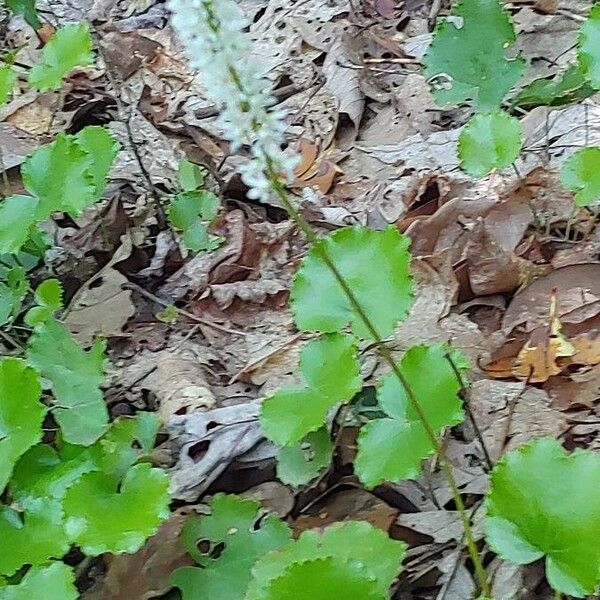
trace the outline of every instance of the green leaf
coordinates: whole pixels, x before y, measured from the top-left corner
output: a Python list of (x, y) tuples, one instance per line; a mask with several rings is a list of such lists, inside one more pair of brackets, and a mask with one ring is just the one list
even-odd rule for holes
[(341, 569), (347, 575), (356, 575), (374, 582), (374, 589), (382, 598), (386, 598), (389, 588), (401, 569), (401, 565), (406, 549), (406, 543), (390, 539), (386, 533), (366, 522), (348, 521), (330, 526), (321, 533), (311, 530), (304, 531), (296, 541), (260, 558), (251, 571), (253, 576), (245, 600), (261, 600), (272, 597), (266, 594), (272, 581), (283, 576), (290, 565), (318, 559), (333, 559), (336, 563), (336, 569)]
[(136, 465), (129, 470), (121, 482), (113, 477), (100, 472), (91, 472), (85, 474), (67, 490), (63, 503), (66, 519), (66, 530), (70, 537), (86, 554), (95, 556), (105, 552), (120, 553), (132, 553), (137, 551), (169, 515), (168, 477), (163, 470), (154, 468), (146, 463)]
[(9, 253), (16, 253), (26, 241), (29, 235), (31, 227), (35, 224), (39, 201), (35, 198), (24, 195), (19, 195), (6, 198), (0, 205), (0, 254)]
[[(231, 495), (219, 494), (213, 497), (211, 504), (212, 514), (204, 517), (195, 516), (188, 519), (182, 532), (182, 542), (190, 554), (202, 568), (184, 567), (176, 570), (172, 575), (171, 582), (182, 590), (183, 600), (212, 600), (216, 598), (231, 600), (242, 600), (250, 579), (251, 567), (257, 560), (268, 552), (290, 543), (291, 533), (286, 524), (273, 515), (262, 518), (259, 503)], [(206, 549), (204, 553), (199, 549), (199, 542), (204, 542)], [(213, 557), (212, 552), (222, 546), (222, 552)]]
[(35, 6), (35, 0), (4, 0), (4, 3), (8, 9), (14, 13), (21, 14), (24, 16), (26, 22), (32, 27), (37, 30), (41, 28), (42, 24), (38, 17)]
[(58, 500), (62, 500), (68, 488), (74, 483), (85, 473), (93, 471), (98, 468), (90, 454), (84, 451), (70, 460), (64, 460), (56, 450), (47, 444), (39, 444), (24, 454), (15, 466), (10, 482), (10, 492), (16, 501), (22, 502), (31, 499), (50, 498)]
[(290, 300), (296, 324), (300, 330), (330, 332), (342, 330), (349, 322), (354, 333), (359, 337), (372, 339), (372, 335), (351, 305), (344, 291), (323, 260), (321, 253), (324, 249), (341, 274), (350, 285), (354, 294), (363, 310), (373, 323), (378, 335), (387, 338), (399, 321), (405, 318), (412, 303), (412, 279), (409, 272), (410, 255), (408, 250), (409, 239), (399, 233), (396, 227), (390, 227), (381, 232), (358, 226), (340, 229), (319, 240), (309, 251), (295, 277), (292, 287)]
[(7, 506), (0, 506), (0, 538), (5, 549), (10, 551), (0, 552), (0, 573), (9, 575), (15, 572), (23, 565), (39, 565), (45, 563), (50, 558), (60, 558), (69, 550), (69, 543), (63, 527), (63, 515), (60, 505), (57, 501), (46, 499), (28, 501), (22, 514)]
[(502, 111), (497, 111), (492, 113), (476, 115), (464, 127), (459, 138), (458, 146), (461, 168), (467, 173), (476, 177), (484, 176), (496, 169), (501, 169), (507, 167), (518, 158), (522, 145), (521, 125), (518, 119)]
[(139, 412), (134, 418), (119, 418), (112, 423), (108, 432), (93, 445), (85, 449), (79, 446), (63, 446), (58, 452), (48, 445), (40, 444), (30, 449), (16, 464), (10, 483), (10, 492), (15, 499), (22, 501), (28, 498), (52, 497), (59, 500), (63, 498), (67, 489), (86, 472), (99, 471), (119, 478), (123, 477), (135, 462), (151, 451), (160, 422), (156, 413)]
[(561, 106), (581, 101), (593, 95), (595, 91), (588, 83), (580, 66), (575, 64), (557, 77), (536, 79), (523, 88), (511, 102), (511, 106), (529, 110), (539, 106)]
[(77, 600), (79, 594), (75, 585), (75, 575), (72, 569), (62, 562), (53, 562), (49, 565), (31, 568), (25, 575), (19, 584), (0, 587), (0, 600), (31, 600), (35, 599), (52, 600)]
[(472, 98), (480, 112), (499, 107), (505, 95), (521, 76), (525, 63), (523, 59), (507, 60), (506, 53), (515, 41), (515, 32), (508, 15), (498, 0), (462, 0), (454, 6), (452, 14), (462, 19), (462, 26), (458, 26), (448, 20), (439, 21), (431, 44), (424, 58), (425, 76), (432, 83), (435, 100), (442, 105), (456, 105)]
[[(91, 159), (88, 164), (87, 170), (91, 175), (91, 179), (95, 188), (94, 199), (97, 200), (101, 197), (105, 187), (107, 177), (111, 167), (118, 153), (120, 146), (116, 139), (104, 128), (99, 126), (89, 126), (84, 128), (73, 137), (79, 147), (85, 151)], [(73, 210), (77, 210), (76, 204)]]
[(600, 89), (600, 4), (595, 4), (591, 9), (588, 17), (581, 27), (578, 43), (578, 54), (580, 63), (587, 78), (595, 89)]
[(575, 203), (579, 206), (586, 206), (600, 199), (600, 147), (588, 147), (577, 151), (567, 158), (563, 164), (561, 171), (561, 183), (574, 194)]
[[(382, 380), (377, 392), (379, 404), (388, 417), (371, 421), (362, 427), (358, 441), (358, 453), (355, 463), (355, 471), (362, 483), (368, 487), (374, 487), (384, 481), (398, 481), (409, 478), (416, 478), (420, 473), (422, 460), (433, 452), (434, 448), (425, 428), (394, 373), (388, 373)], [(461, 400), (458, 394), (461, 387), (453, 367), (447, 357), (449, 349), (442, 345), (412, 347), (406, 352), (398, 366), (433, 430), (437, 436), (446, 427), (460, 423), (464, 417)]]
[(204, 190), (181, 192), (171, 202), (168, 210), (171, 226), (183, 231), (182, 240), (187, 248), (196, 252), (203, 250), (211, 249), (211, 241), (206, 224), (213, 220), (218, 213), (220, 205), (218, 197), (211, 192)]
[(105, 342), (98, 340), (90, 350), (86, 352), (75, 342), (68, 330), (54, 319), (50, 319), (38, 326), (29, 340), (27, 355), (29, 363), (50, 381), (52, 390), (58, 406), (53, 409), (53, 415), (60, 426), (65, 440), (72, 444), (90, 445), (103, 434), (108, 423), (108, 413), (100, 387), (104, 377), (103, 371)]
[(17, 314), (21, 307), (21, 304), (29, 290), (29, 285), (25, 275), (25, 268), (15, 266), (6, 273), (6, 283), (0, 281), (0, 326), (4, 324)]
[(342, 598), (346, 600), (387, 600), (388, 596), (378, 591), (376, 582), (359, 574), (347, 563), (339, 562), (331, 558), (323, 558), (293, 563), (277, 578), (271, 581), (259, 596), (250, 596), (248, 600), (330, 600), (334, 598)]
[(600, 455), (592, 451), (577, 450), (569, 455), (555, 439), (543, 438), (505, 455), (493, 469), (491, 477), (491, 487), (487, 497), (486, 537), (489, 544), (501, 557), (518, 564), (526, 564), (545, 556), (547, 580), (554, 589), (569, 596), (581, 597), (594, 594), (599, 582), (600, 562), (600, 496), (597, 492), (600, 485)]
[(197, 190), (204, 183), (205, 177), (205, 170), (197, 164), (193, 163), (186, 159), (182, 159), (179, 164), (179, 182), (183, 191), (186, 192)]
[(40, 402), (41, 390), (38, 374), (21, 360), (14, 358), (5, 358), (0, 361), (0, 493), (4, 490), (16, 462), (27, 450), (38, 442), (42, 436), (42, 425), (46, 409)]
[(46, 219), (51, 213), (63, 210), (74, 215), (78, 214), (95, 200), (96, 192), (90, 168), (93, 159), (83, 148), (79, 146), (73, 137), (65, 134), (59, 134), (53, 142), (36, 150), (24, 163), (21, 169), (24, 184), (28, 191), (38, 198), (40, 202), (36, 215), (38, 221)]
[(346, 334), (336, 333), (323, 336), (306, 344), (302, 351), (300, 361), (300, 370), (305, 385), (302, 387), (282, 389), (263, 401), (261, 411), (261, 422), (263, 431), (268, 438), (281, 445), (289, 445), (296, 444), (307, 434), (318, 429), (323, 425), (328, 411), (340, 402), (350, 400), (360, 389), (362, 384), (354, 339)]
[(29, 74), (29, 83), (38, 90), (43, 91), (60, 88), (62, 84), (62, 79), (75, 68), (89, 65), (93, 63), (94, 57), (92, 50), (92, 40), (88, 25), (82, 24), (70, 24), (58, 29), (42, 50), (42, 58), (40, 63), (34, 65)]
[(35, 300), (38, 306), (31, 308), (27, 313), (25, 317), (25, 321), (29, 326), (33, 327), (46, 321), (54, 315), (54, 313), (62, 307), (62, 294), (63, 292), (61, 283), (56, 279), (47, 279), (38, 286), (35, 292)]
[(277, 476), (285, 484), (296, 486), (300, 486), (308, 483), (316, 477), (322, 469), (326, 468), (331, 463), (333, 448), (327, 427), (322, 427), (318, 430), (310, 433), (296, 445), (283, 447), (279, 449), (277, 457)]
[(9, 96), (12, 92), (17, 81), (17, 75), (15, 71), (9, 65), (5, 65), (0, 67), (0, 105), (4, 104), (7, 100)]

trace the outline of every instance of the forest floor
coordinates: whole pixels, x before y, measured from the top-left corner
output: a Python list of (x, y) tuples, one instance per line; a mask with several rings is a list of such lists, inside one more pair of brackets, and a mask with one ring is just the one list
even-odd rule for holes
[[(248, 158), (230, 153), (215, 124), (215, 108), (197, 83), (170, 28), (165, 4), (156, 0), (46, 0), (37, 4), (48, 29), (75, 21), (91, 24), (98, 58), (94, 66), (72, 73), (61, 92), (22, 91), (0, 108), (0, 146), (13, 194), (22, 188), (18, 168), (28, 154), (63, 130), (72, 134), (87, 125), (105, 125), (122, 143), (103, 202), (76, 218), (52, 222), (54, 242), (46, 273), (63, 281), (67, 306), (65, 322), (85, 345), (99, 332), (108, 338), (109, 362), (104, 390), (112, 417), (155, 409), (165, 425), (154, 459), (170, 471), (174, 514), (140, 552), (94, 561), (83, 583), (85, 600), (143, 600), (169, 594), (169, 573), (190, 561), (177, 540), (183, 520), (208, 492), (227, 491), (254, 498), (287, 519), (296, 532), (349, 519), (366, 520), (410, 544), (395, 599), (469, 600), (475, 587), (451, 493), (431, 460), (420, 480), (363, 489), (352, 472), (356, 427), (347, 422), (337, 431), (335, 463), (314, 484), (297, 491), (278, 482), (273, 470), (274, 447), (263, 440), (256, 414), (261, 398), (298, 378), (298, 352), (310, 335), (296, 331), (287, 302), (291, 279), (308, 246), (280, 208), (249, 201), (235, 168)], [(481, 538), (479, 505), (488, 485), (488, 467), (506, 451), (545, 434), (561, 440), (567, 448), (597, 448), (600, 434), (600, 233), (593, 212), (574, 209), (572, 195), (560, 186), (557, 167), (574, 148), (600, 143), (600, 105), (595, 97), (561, 108), (538, 107), (521, 112), (525, 148), (514, 168), (476, 180), (459, 171), (455, 142), (469, 114), (466, 109), (441, 110), (433, 100), (420, 66), (436, 20), (448, 13), (448, 2), (421, 0), (239, 0), (253, 20), (251, 34), (281, 103), (290, 112), (288, 138), (303, 156), (291, 189), (308, 219), (321, 234), (355, 222), (379, 229), (392, 224), (410, 236), (417, 293), (410, 316), (398, 327), (390, 343), (397, 354), (417, 343), (450, 342), (472, 361), (466, 398), (472, 418), (446, 434), (444, 445)], [(518, 34), (517, 48), (530, 61), (524, 82), (558, 73), (573, 60), (578, 29), (592, 2), (582, 0), (507, 2)], [(216, 250), (186, 255), (165, 220), (165, 206), (178, 188), (178, 165), (183, 156), (207, 170), (206, 186), (217, 194), (223, 206), (210, 231), (223, 241)], [(551, 599), (541, 566), (517, 567), (495, 559), (490, 566), (494, 598)], [(34, 65), (39, 54), (39, 40), (18, 16), (0, 22), (0, 38), (7, 49), (20, 47), (19, 64)], [(555, 322), (578, 350), (577, 360), (564, 365), (551, 350)], [(361, 347), (362, 374), (368, 388), (385, 369), (373, 348)]]

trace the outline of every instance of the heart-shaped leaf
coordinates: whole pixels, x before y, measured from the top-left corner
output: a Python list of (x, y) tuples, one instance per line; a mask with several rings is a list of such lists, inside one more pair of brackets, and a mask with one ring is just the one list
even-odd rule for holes
[(277, 476), (285, 484), (296, 486), (307, 484), (318, 475), (320, 471), (330, 464), (332, 457), (333, 447), (327, 427), (323, 426), (318, 430), (310, 433), (296, 445), (280, 447), (277, 457)]
[[(245, 600), (264, 600), (273, 598), (271, 588), (274, 581), (280, 578), (286, 578), (288, 569), (293, 565), (316, 560), (334, 560), (331, 565), (334, 572), (343, 573), (352, 579), (356, 577), (375, 584), (371, 587), (366, 588), (377, 594), (375, 598), (386, 598), (391, 584), (400, 571), (406, 547), (403, 542), (390, 539), (386, 533), (365, 522), (350, 521), (335, 524), (321, 532), (310, 530), (304, 531), (296, 541), (264, 556), (256, 563), (252, 570), (252, 578)], [(276, 590), (285, 588), (277, 586)], [(329, 593), (329, 588), (323, 588)], [(351, 593), (352, 587), (347, 591)], [(346, 597), (342, 592), (341, 597)]]
[(578, 54), (580, 63), (587, 78), (595, 89), (600, 89), (600, 4), (595, 4), (591, 9), (588, 17), (581, 27), (578, 44)]

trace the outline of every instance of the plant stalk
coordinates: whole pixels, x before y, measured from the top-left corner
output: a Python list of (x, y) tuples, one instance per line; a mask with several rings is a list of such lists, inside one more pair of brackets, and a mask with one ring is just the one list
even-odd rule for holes
[[(490, 597), (490, 590), (485, 569), (479, 555), (468, 515), (449, 462), (442, 445), (439, 441), (429, 421), (408, 382), (364, 309), (356, 297), (352, 289), (331, 258), (325, 248), (316, 245), (319, 250), (321, 258), (339, 284), (351, 305), (369, 332), (381, 355), (388, 364), (403, 388), (411, 405), (422, 424), (438, 458), (441, 470), (450, 487), (451, 492), (464, 529), (468, 551), (474, 566), (475, 572), (481, 593), (486, 597)], [(272, 187), (283, 207), (310, 243), (314, 245), (319, 239), (316, 233), (308, 222), (290, 201), (286, 192), (271, 164), (269, 164), (268, 175)]]

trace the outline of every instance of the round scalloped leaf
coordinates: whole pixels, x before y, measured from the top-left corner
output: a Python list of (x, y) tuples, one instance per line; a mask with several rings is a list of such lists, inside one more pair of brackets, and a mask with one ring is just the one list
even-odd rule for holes
[[(377, 392), (379, 406), (389, 417), (370, 421), (361, 430), (358, 441), (358, 453), (355, 462), (355, 471), (363, 484), (371, 488), (384, 481), (399, 481), (403, 479), (417, 477), (420, 473), (422, 460), (434, 451), (432, 443), (420, 419), (410, 403), (402, 386), (394, 373), (388, 373), (382, 380)], [(464, 366), (463, 361), (444, 345), (411, 347), (404, 355), (398, 366), (414, 394), (434, 432), (438, 435), (445, 427), (459, 424), (464, 418), (459, 392), (462, 388), (447, 354), (452, 356), (453, 361), (459, 368)]]
[(0, 506), (0, 539), (5, 550), (0, 555), (0, 573), (9, 575), (15, 572), (23, 565), (39, 565), (46, 562), (51, 558), (60, 558), (69, 550), (69, 543), (63, 527), (63, 515), (59, 502), (49, 499), (28, 500), (25, 504), (25, 510), (22, 514), (7, 506)]
[(462, 19), (461, 26), (448, 20), (440, 19), (428, 50), (424, 58), (425, 76), (432, 84), (433, 92), (437, 102), (443, 105), (456, 105), (472, 98), (480, 111), (493, 109), (499, 106), (506, 94), (522, 74), (525, 64), (524, 59), (507, 60), (507, 50), (515, 41), (515, 31), (507, 12), (498, 0), (463, 0), (455, 4), (451, 14)]
[(79, 594), (75, 585), (75, 575), (72, 569), (62, 562), (54, 562), (45, 566), (31, 568), (25, 575), (19, 584), (0, 587), (0, 600), (77, 600)]
[[(184, 600), (212, 600), (218, 598), (233, 600), (242, 600), (250, 578), (252, 565), (260, 558), (270, 551), (289, 544), (291, 540), (291, 532), (286, 524), (272, 514), (262, 518), (260, 506), (257, 502), (231, 495), (218, 494), (211, 501), (212, 514), (205, 516), (193, 516), (188, 519), (182, 531), (182, 541), (185, 548), (202, 568), (184, 567), (176, 570), (172, 576), (172, 583), (180, 588)], [(221, 548), (220, 554), (212, 556), (216, 548)], [(199, 550), (203, 545), (199, 542), (204, 542), (206, 553)]]
[(481, 177), (497, 169), (502, 169), (508, 166), (518, 158), (522, 145), (521, 125), (518, 119), (502, 111), (497, 111), (490, 113), (477, 115), (471, 118), (461, 132), (458, 143), (458, 150), (462, 169), (471, 176)]
[(348, 521), (330, 526), (322, 532), (311, 530), (304, 531), (295, 542), (262, 557), (254, 566), (252, 570), (253, 577), (248, 589), (246, 600), (257, 600), (262, 598), (271, 581), (281, 576), (290, 565), (309, 560), (331, 558), (343, 565), (358, 576), (374, 581), (376, 591), (385, 598), (393, 581), (401, 570), (401, 565), (406, 549), (404, 542), (390, 539), (386, 533), (367, 522), (357, 521)]
[(247, 596), (245, 600), (330, 600), (334, 598), (342, 598), (346, 600), (386, 600), (388, 596), (377, 590), (377, 582), (356, 572), (349, 564), (330, 558), (321, 558), (291, 564), (278, 578), (271, 580), (259, 596)]
[(62, 78), (76, 67), (86, 66), (93, 63), (94, 57), (92, 50), (93, 44), (88, 25), (83, 23), (78, 23), (66, 25), (57, 30), (44, 47), (42, 51), (42, 60), (33, 66), (29, 73), (29, 83), (38, 90), (45, 91), (52, 89), (58, 89), (62, 84)]
[(575, 203), (579, 206), (586, 206), (600, 199), (600, 147), (588, 147), (577, 151), (568, 157), (563, 164), (561, 171), (561, 183), (568, 189), (574, 193)]
[(318, 431), (312, 432), (294, 446), (286, 446), (279, 449), (277, 457), (277, 476), (284, 483), (288, 485), (299, 486), (307, 484), (317, 476), (325, 468), (330, 464), (332, 458), (333, 446), (327, 427), (321, 427)]
[(354, 309), (340, 285), (323, 260), (321, 252), (325, 251), (350, 286), (361, 307), (372, 322), (379, 336), (385, 337), (391, 334), (396, 324), (406, 316), (412, 303), (412, 279), (409, 272), (410, 255), (408, 238), (400, 234), (394, 226), (381, 231), (357, 226), (340, 229), (319, 240), (310, 250), (304, 259), (294, 279), (291, 292), (291, 302), (296, 324), (300, 330), (309, 331), (334, 332), (343, 329), (348, 323), (357, 337), (372, 339), (372, 335)]
[(487, 497), (486, 538), (491, 547), (503, 558), (517, 564), (527, 564), (546, 556), (546, 577), (553, 589), (570, 596), (581, 597), (593, 594), (598, 586), (600, 569), (600, 494), (600, 454), (579, 449), (569, 455), (555, 439), (543, 438), (506, 455), (492, 470), (491, 487)]
[(596, 4), (591, 10), (587, 19), (581, 27), (578, 44), (578, 51), (579, 61), (587, 78), (595, 89), (600, 89), (600, 5)]
[(100, 472), (92, 472), (82, 475), (80, 479), (68, 489), (65, 495), (63, 505), (66, 517), (66, 530), (72, 541), (79, 545), (84, 553), (95, 556), (105, 552), (120, 553), (133, 553), (141, 547), (147, 538), (154, 534), (160, 523), (169, 516), (168, 478), (165, 472), (144, 463), (134, 466), (129, 470), (120, 484), (115, 478)]
[(42, 425), (46, 410), (40, 401), (41, 393), (41, 388), (38, 374), (21, 360), (13, 358), (7, 358), (0, 361), (0, 493), (4, 490), (16, 462), (27, 450), (40, 441), (42, 434)]
[(318, 430), (324, 423), (328, 411), (340, 402), (349, 400), (361, 389), (362, 383), (354, 337), (339, 333), (324, 335), (306, 344), (301, 352), (300, 369), (305, 385), (300, 388), (284, 388), (264, 400), (261, 409), (261, 422), (265, 436), (281, 445), (294, 445), (310, 432)]

